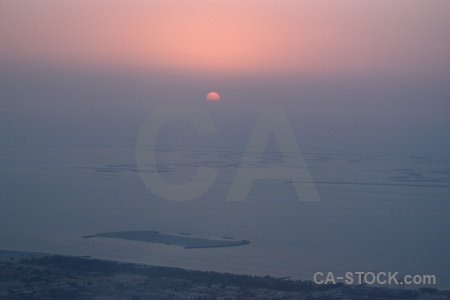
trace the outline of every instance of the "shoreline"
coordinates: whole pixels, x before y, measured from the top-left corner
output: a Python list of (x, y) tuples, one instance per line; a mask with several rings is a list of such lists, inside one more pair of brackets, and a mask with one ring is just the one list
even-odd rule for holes
[(198, 271), (175, 267), (146, 265), (94, 258), (87, 256), (73, 256), (22, 251), (0, 250), (0, 298), (5, 299), (95, 299), (101, 295), (107, 294), (110, 299), (127, 299), (131, 298), (146, 299), (190, 299), (234, 296), (229, 299), (249, 298), (254, 299), (321, 299), (325, 297), (340, 300), (351, 298), (374, 298), (382, 300), (415, 298), (441, 300), (450, 298), (450, 290), (440, 290), (432, 288), (402, 289), (387, 286), (332, 284), (317, 284), (309, 280), (297, 280), (286, 277), (256, 276), (208, 271)]

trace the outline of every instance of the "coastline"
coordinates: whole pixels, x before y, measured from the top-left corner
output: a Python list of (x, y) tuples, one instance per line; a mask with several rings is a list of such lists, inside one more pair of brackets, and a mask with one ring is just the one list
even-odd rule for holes
[(0, 298), (5, 299), (96, 299), (101, 295), (108, 295), (108, 299), (185, 299), (196, 299), (226, 297), (233, 299), (289, 299), (321, 299), (325, 297), (339, 300), (351, 298), (375, 298), (380, 300), (413, 298), (441, 300), (450, 297), (450, 290), (445, 291), (432, 288), (404, 289), (363, 285), (346, 285), (342, 283), (321, 285), (314, 282), (267, 276), (255, 276), (207, 271), (196, 271), (187, 269), (136, 264), (94, 258), (87, 256), (69, 256), (44, 253), (0, 250)]

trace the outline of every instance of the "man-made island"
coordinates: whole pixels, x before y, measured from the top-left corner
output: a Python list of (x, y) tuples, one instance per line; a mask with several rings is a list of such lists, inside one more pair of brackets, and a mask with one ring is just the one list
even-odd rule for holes
[(201, 248), (205, 248), (228, 247), (245, 245), (251, 243), (246, 240), (234, 240), (228, 237), (213, 239), (195, 237), (190, 234), (185, 233), (181, 233), (178, 235), (161, 233), (157, 231), (123, 231), (121, 232), (113, 232), (101, 233), (93, 235), (85, 236), (82, 238), (95, 238), (93, 237), (110, 238), (128, 240), (150, 243), (156, 243), (160, 244), (180, 246), (186, 249)]

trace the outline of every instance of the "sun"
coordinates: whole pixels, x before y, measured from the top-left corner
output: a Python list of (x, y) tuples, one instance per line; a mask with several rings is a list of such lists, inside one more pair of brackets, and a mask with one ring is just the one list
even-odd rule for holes
[(220, 101), (220, 95), (216, 92), (211, 92), (207, 94), (206, 99), (208, 101)]

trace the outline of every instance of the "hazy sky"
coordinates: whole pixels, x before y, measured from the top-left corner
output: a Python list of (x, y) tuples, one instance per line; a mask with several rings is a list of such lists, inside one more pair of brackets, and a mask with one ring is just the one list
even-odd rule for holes
[(366, 73), (379, 72), (435, 72), (448, 70), (450, 46), (447, 33), (450, 23), (448, 18), (450, 5), (447, 1), (239, 1), (96, 1), (15, 0), (2, 2), (2, 61), (76, 64), (101, 67), (105, 65), (130, 66), (144, 69), (149, 68), (211, 72), (252, 73), (258, 72), (306, 74), (338, 72), (346, 74), (350, 72)]
[[(244, 147), (262, 104), (283, 105), (303, 149), (313, 151), (353, 151), (446, 153), (449, 149), (450, 56), (450, 2), (444, 0), (402, 1), (395, 0), (375, 1), (328, 0), (318, 1), (116, 1), (0, 0), (0, 71), (1, 123), (0, 136), (3, 146), (72, 146), (133, 145), (140, 126), (146, 117), (161, 106), (177, 103), (192, 105), (213, 115), (220, 132), (204, 145), (212, 145)], [(212, 90), (219, 92), (223, 98), (215, 107), (204, 101), (205, 94)]]

